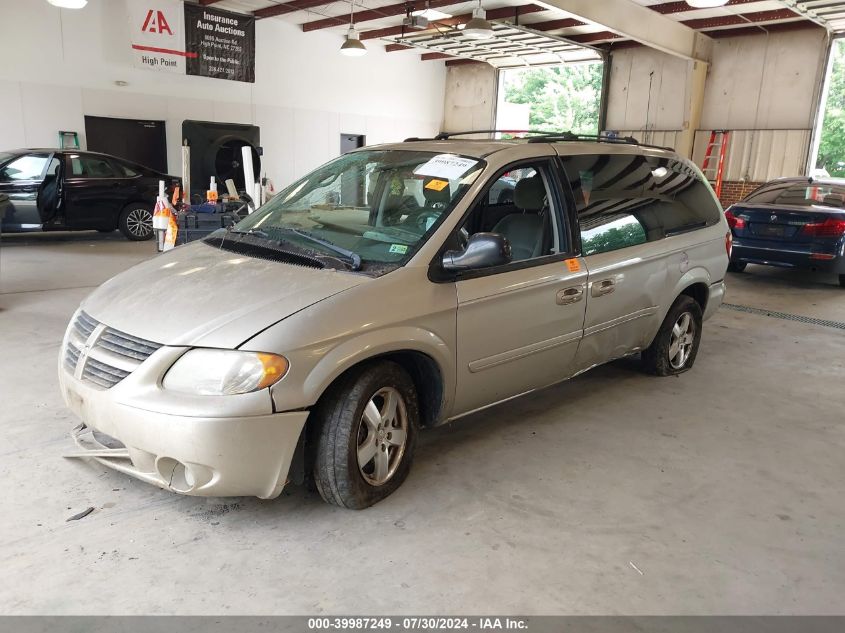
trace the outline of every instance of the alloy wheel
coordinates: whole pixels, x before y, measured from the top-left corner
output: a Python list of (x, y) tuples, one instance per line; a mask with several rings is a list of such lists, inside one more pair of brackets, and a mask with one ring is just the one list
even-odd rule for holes
[(677, 320), (672, 329), (668, 354), (670, 364), (672, 368), (677, 370), (683, 368), (686, 364), (691, 354), (695, 337), (695, 321), (691, 313), (687, 312), (683, 312)]
[(126, 217), (126, 225), (129, 232), (136, 237), (142, 238), (152, 234), (152, 213), (146, 209), (137, 208), (131, 210)]
[(402, 461), (407, 441), (408, 417), (406, 404), (399, 391), (391, 387), (385, 387), (378, 390), (367, 403), (360, 421), (357, 436), (357, 458), (359, 470), (364, 479), (373, 486), (380, 486), (389, 481)]

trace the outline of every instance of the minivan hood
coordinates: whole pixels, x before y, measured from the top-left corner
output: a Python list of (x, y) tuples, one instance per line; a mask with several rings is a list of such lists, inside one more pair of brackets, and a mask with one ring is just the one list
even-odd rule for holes
[(230, 252), (201, 243), (193, 243), (152, 258), (110, 279), (83, 301), (82, 308), (92, 317), (110, 327), (141, 338), (168, 345), (200, 346), (234, 348), (269, 326), (319, 301), (371, 279), (363, 275), (327, 269), (318, 269), (260, 259)]

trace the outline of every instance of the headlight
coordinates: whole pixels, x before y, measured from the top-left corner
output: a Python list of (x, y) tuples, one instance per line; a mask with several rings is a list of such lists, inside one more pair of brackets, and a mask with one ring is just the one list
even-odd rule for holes
[(163, 382), (164, 389), (198, 395), (230, 395), (247, 393), (266, 388), (283, 378), (289, 367), (288, 359), (276, 354), (209, 349), (193, 349), (181, 356), (166, 373)]

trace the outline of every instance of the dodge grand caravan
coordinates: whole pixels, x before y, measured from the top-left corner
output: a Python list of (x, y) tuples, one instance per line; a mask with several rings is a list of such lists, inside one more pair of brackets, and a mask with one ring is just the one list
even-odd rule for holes
[[(342, 156), (297, 181), (240, 223), (143, 263), (111, 279), (84, 300), (69, 325), (59, 357), (60, 386), (67, 404), (83, 421), (73, 432), (81, 455), (171, 491), (192, 495), (276, 497), (288, 481), (313, 481), (325, 501), (349, 508), (365, 508), (393, 493), (408, 475), (419, 431), (564, 380), (610, 360), (640, 352), (644, 369), (661, 377), (690, 370), (698, 352), (703, 323), (722, 303), (732, 235), (717, 201), (697, 167), (670, 151), (609, 139), (587, 139), (567, 134), (510, 141), (457, 140), (448, 136), (366, 148)], [(500, 196), (503, 180), (513, 195)]]

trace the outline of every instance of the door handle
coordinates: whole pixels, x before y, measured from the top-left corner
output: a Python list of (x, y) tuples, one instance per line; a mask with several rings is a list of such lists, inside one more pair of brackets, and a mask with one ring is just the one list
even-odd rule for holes
[(559, 305), (569, 305), (581, 301), (584, 293), (583, 287), (579, 286), (571, 287), (558, 291), (556, 297), (556, 303)]
[(615, 289), (616, 283), (615, 279), (610, 278), (591, 283), (591, 296), (598, 297), (612, 293)]

